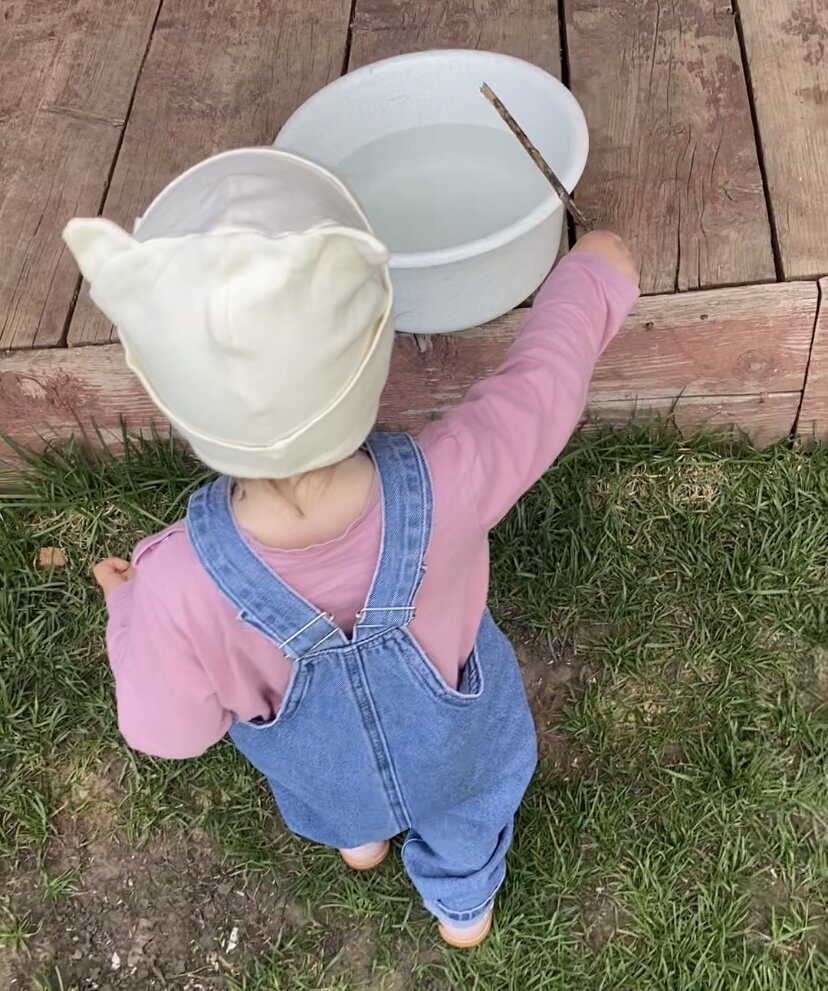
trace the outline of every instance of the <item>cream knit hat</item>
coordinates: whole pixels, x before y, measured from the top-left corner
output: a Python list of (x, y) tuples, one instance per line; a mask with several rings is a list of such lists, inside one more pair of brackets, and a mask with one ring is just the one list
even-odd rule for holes
[(91, 285), (91, 298), (117, 328), (128, 364), (155, 403), (206, 464), (220, 472), (240, 477), (286, 477), (335, 463), (357, 451), (373, 427), (390, 360), (393, 335), (387, 249), (375, 239), (359, 206), (339, 180), (313, 163), (271, 148), (233, 150), (206, 160), (178, 177), (155, 199), (130, 235), (112, 222), (99, 218), (71, 220), (62, 236)]

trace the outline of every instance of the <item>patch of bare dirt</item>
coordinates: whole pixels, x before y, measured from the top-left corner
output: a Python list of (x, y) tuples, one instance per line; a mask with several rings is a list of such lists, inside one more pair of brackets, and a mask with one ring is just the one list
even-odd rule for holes
[(156, 838), (144, 848), (136, 849), (118, 839), (100, 839), (74, 828), (70, 837), (57, 841), (46, 870), (49, 876), (72, 876), (72, 887), (53, 902), (44, 897), (42, 876), (37, 870), (19, 870), (3, 885), (14, 916), (27, 919), (27, 929), (33, 932), (23, 948), (0, 951), (1, 986), (9, 991), (27, 991), (38, 977), (66, 991), (211, 991), (225, 987), (226, 965), (262, 954), (281, 927), (297, 928), (305, 922), (301, 906), (288, 900), (273, 877), (248, 880), (233, 876), (203, 835), (192, 834), (187, 840)]
[(393, 969), (374, 973), (374, 964), (377, 956), (378, 940), (375, 931), (367, 924), (337, 935), (341, 943), (332, 971), (334, 975), (346, 975), (354, 985), (366, 991), (414, 991), (417, 987), (415, 972), (421, 968), (437, 963), (442, 959), (439, 949), (433, 946), (418, 946), (411, 952), (403, 953)]
[(561, 726), (561, 712), (566, 705), (571, 703), (581, 688), (595, 680), (595, 670), (582, 658), (577, 655), (571, 642), (535, 638), (517, 644), (516, 650), (523, 674), (524, 683), (537, 728), (540, 760), (564, 777), (580, 774), (586, 762), (571, 737)]
[[(793, 886), (781, 878), (772, 867), (753, 880), (749, 888), (750, 899), (747, 920), (747, 931), (750, 939), (764, 945), (770, 945), (774, 952), (785, 958), (799, 958), (815, 947), (823, 954), (828, 950), (828, 921), (823, 908), (816, 904), (809, 903), (808, 892), (804, 889)], [(807, 917), (807, 928), (797, 935), (792, 935), (803, 923)]]
[(367, 925), (349, 931), (335, 934), (336, 945), (327, 948), (335, 951), (332, 955), (336, 956), (333, 972), (337, 974), (345, 974), (362, 984), (371, 977), (371, 966), (376, 954), (377, 946), (377, 934)]
[(584, 940), (593, 950), (597, 950), (614, 938), (623, 926), (624, 914), (615, 901), (607, 887), (598, 887), (593, 894), (583, 897), (580, 901), (579, 908), (582, 932)]

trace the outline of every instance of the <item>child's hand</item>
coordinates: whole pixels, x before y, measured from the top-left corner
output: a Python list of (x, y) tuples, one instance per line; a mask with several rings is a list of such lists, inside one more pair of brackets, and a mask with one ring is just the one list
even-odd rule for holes
[(573, 253), (585, 252), (600, 258), (607, 264), (638, 286), (640, 279), (640, 271), (623, 241), (619, 236), (609, 231), (596, 231), (585, 234), (572, 249)]
[(129, 562), (118, 558), (107, 558), (94, 566), (93, 575), (105, 596), (121, 585), (133, 579), (135, 575), (135, 570)]

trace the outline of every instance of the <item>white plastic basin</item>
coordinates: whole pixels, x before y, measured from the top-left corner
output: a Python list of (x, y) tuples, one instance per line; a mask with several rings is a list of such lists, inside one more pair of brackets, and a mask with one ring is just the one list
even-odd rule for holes
[(491, 320), (519, 305), (538, 287), (554, 263), (563, 230), (564, 210), (559, 199), (480, 91), (483, 82), (490, 84), (570, 191), (583, 173), (589, 149), (585, 117), (573, 95), (554, 77), (527, 62), (493, 53), (457, 49), (401, 55), (354, 71), (321, 90), (297, 110), (278, 135), (275, 146), (320, 162), (344, 180), (360, 201), (374, 229), (390, 248), (397, 330), (414, 333), (456, 332)]

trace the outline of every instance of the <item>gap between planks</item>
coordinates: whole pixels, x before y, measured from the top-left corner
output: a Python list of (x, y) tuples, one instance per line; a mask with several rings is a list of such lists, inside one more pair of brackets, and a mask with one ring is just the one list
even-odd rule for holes
[(661, 293), (737, 283), (752, 283), (776, 280), (770, 227), (741, 55), (733, 15), (718, 11), (712, 0), (684, 0), (680, 3), (630, 2), (626, 0), (564, 0), (570, 85), (590, 124), (591, 150), (584, 176), (577, 189), (583, 211), (624, 234), (641, 266), (643, 293)]
[(825, 164), (828, 159), (828, 6), (821, 0), (738, 0), (739, 19), (751, 78), (758, 132), (782, 271), (785, 278), (819, 278), (828, 274), (828, 171)]
[(798, 414), (796, 428), (799, 435), (805, 437), (812, 437), (828, 442), (828, 277), (819, 283), (819, 307), (814, 329), (813, 344), (806, 372), (801, 406)]

